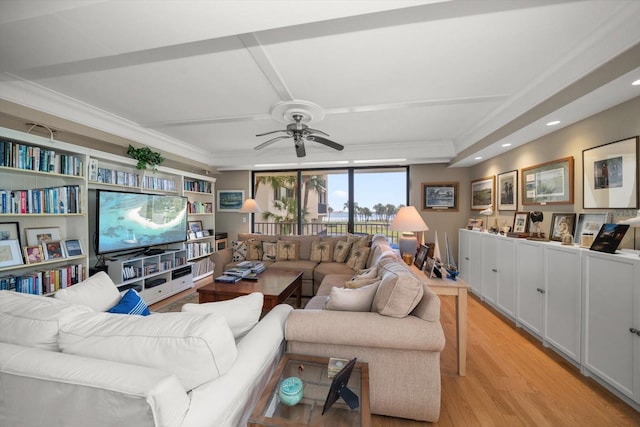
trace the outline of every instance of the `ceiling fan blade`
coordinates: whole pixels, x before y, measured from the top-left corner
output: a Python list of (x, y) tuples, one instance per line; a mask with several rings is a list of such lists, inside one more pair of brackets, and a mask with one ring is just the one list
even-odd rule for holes
[(299, 141), (295, 143), (295, 145), (296, 153), (297, 157), (304, 157), (306, 156), (306, 152), (303, 139), (300, 139)]
[(287, 139), (291, 137), (289, 136), (278, 136), (262, 143), (257, 146), (254, 147), (255, 150), (259, 150), (273, 143), (282, 139)]
[(310, 136), (306, 138), (308, 139), (317, 142), (332, 148), (340, 151), (344, 149), (344, 146), (335, 142), (319, 136)]
[(268, 132), (265, 133), (257, 134), (256, 137), (259, 137), (275, 133), (280, 132), (289, 132), (286, 130), (277, 130)]
[(306, 131), (310, 134), (321, 134), (325, 136), (329, 136), (330, 135), (320, 130), (313, 129), (311, 128), (307, 128)]

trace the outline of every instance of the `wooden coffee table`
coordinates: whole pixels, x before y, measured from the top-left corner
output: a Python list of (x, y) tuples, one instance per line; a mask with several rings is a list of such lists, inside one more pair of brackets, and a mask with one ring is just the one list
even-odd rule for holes
[(264, 296), (263, 313), (268, 312), (277, 305), (285, 302), (288, 297), (296, 293), (296, 307), (301, 308), (302, 271), (295, 271), (275, 269), (268, 269), (258, 275), (258, 280), (241, 280), (235, 283), (228, 283), (214, 282), (198, 289), (200, 304), (208, 302), (224, 301), (255, 292), (261, 292)]

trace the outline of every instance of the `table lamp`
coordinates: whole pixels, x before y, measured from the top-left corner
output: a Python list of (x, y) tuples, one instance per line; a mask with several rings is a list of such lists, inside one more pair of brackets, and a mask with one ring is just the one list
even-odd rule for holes
[(640, 210), (638, 210), (636, 216), (634, 217), (619, 221), (618, 220), (618, 224), (626, 224), (630, 225), (630, 227), (634, 228), (634, 251), (636, 248), (636, 228), (640, 227)]
[[(255, 200), (256, 199), (249, 198), (244, 201), (244, 202), (242, 206), (238, 212), (241, 213), (249, 213), (251, 219), (251, 214), (257, 213), (261, 213), (262, 211), (260, 207)], [(247, 222), (245, 221), (243, 220), (243, 222)]]
[(393, 231), (402, 231), (402, 236), (399, 241), (399, 248), (401, 255), (409, 254), (413, 257), (419, 244), (415, 232), (421, 232), (429, 230), (429, 228), (420, 215), (414, 206), (406, 206), (400, 208), (394, 219), (388, 228)]

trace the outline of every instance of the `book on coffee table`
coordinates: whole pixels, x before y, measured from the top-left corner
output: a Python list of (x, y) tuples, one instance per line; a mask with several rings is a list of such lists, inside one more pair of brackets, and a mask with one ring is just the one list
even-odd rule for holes
[(235, 283), (241, 280), (243, 278), (239, 276), (227, 275), (226, 274), (215, 278), (216, 283), (217, 282), (230, 283)]

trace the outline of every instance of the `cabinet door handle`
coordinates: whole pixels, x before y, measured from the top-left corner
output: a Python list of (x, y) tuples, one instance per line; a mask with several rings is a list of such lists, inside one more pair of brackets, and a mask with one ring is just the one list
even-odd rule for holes
[(546, 291), (540, 288), (537, 288), (537, 291), (542, 294), (546, 293), (544, 292)]
[(499, 271), (497, 269), (493, 268), (492, 271), (497, 273)]
[(469, 257), (465, 257), (465, 260), (469, 261), (467, 260), (471, 259)]
[(640, 330), (636, 329), (632, 327), (632, 328), (629, 329), (630, 332), (635, 334), (639, 336), (640, 336)]

